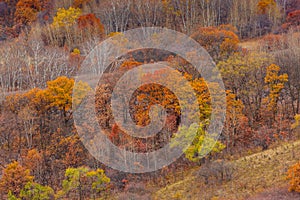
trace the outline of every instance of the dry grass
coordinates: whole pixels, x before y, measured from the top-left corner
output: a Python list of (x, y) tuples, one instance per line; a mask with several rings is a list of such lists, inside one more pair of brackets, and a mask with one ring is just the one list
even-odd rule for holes
[(243, 42), (239, 43), (239, 46), (250, 51), (254, 51), (258, 49), (259, 49), (260, 45), (260, 42), (258, 41), (261, 41), (257, 38), (249, 40), (245, 41), (241, 41)]
[(274, 187), (263, 192), (248, 199), (246, 200), (299, 200), (300, 198), (300, 194), (295, 192), (288, 192), (288, 186), (284, 186), (286, 187)]
[(188, 175), (182, 180), (159, 190), (153, 196), (154, 199), (194, 199), (198, 200), (207, 199), (227, 199), (246, 199), (254, 196), (264, 191), (274, 187), (282, 188), (287, 186), (286, 173), (289, 166), (300, 160), (300, 141), (295, 141), (297, 142), (284, 144), (282, 146), (259, 153), (244, 157), (232, 162), (234, 164), (235, 168), (234, 178), (230, 181), (219, 183), (216, 181), (209, 184), (204, 184), (203, 178), (192, 173)]

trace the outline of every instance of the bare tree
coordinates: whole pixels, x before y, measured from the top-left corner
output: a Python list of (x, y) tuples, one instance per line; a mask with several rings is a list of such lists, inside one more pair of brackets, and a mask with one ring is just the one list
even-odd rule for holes
[(163, 24), (163, 17), (162, 19), (163, 12), (162, 8), (163, 9), (161, 1), (153, 0), (148, 0), (142, 1), (138, 0), (134, 0), (132, 6), (131, 12), (132, 12), (133, 23), (140, 27), (160, 26)]
[(99, 7), (100, 12), (96, 12), (97, 17), (98, 17), (102, 20), (105, 25), (106, 29), (106, 33), (115, 32), (122, 32), (126, 30), (127, 30), (129, 21), (130, 15), (131, 14), (130, 9), (132, 2), (132, 0), (116, 0), (114, 1), (104, 1)]
[(178, 8), (179, 13), (181, 21), (182, 26), (182, 30), (190, 35), (193, 30), (199, 23), (199, 17), (198, 15), (200, 6), (197, 0), (175, 0), (176, 7)]
[(287, 42), (287, 49), (275, 52), (276, 59), (278, 63), (281, 67), (283, 73), (287, 73), (289, 77), (289, 79), (287, 83), (287, 91), (289, 94), (290, 99), (287, 99), (287, 105), (291, 105), (292, 113), (294, 114), (290, 117), (296, 116), (295, 115), (300, 112), (300, 67), (299, 69), (300, 62), (299, 58), (300, 54), (300, 37), (292, 30), (288, 33)]

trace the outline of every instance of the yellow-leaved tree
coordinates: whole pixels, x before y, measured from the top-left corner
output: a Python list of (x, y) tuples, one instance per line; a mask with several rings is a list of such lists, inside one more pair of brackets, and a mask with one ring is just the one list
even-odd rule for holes
[(284, 89), (284, 85), (288, 80), (288, 75), (284, 73), (285, 74), (280, 75), (279, 72), (280, 72), (280, 68), (278, 65), (272, 64), (271, 65), (267, 67), (266, 75), (264, 80), (267, 85), (267, 89), (269, 90), (269, 96), (264, 99), (265, 102), (267, 102), (267, 106), (268, 110), (272, 112), (273, 116), (273, 120), (274, 119), (277, 112), (277, 105), (282, 89)]
[(75, 24), (76, 24), (77, 20), (81, 14), (82, 13), (81, 9), (77, 8), (76, 8), (71, 7), (67, 9), (63, 8), (59, 8), (56, 14), (56, 15), (53, 20), (53, 25), (56, 27), (69, 27)]
[(74, 83), (74, 80), (64, 76), (62, 76), (52, 81), (47, 82), (47, 88), (45, 91), (46, 96), (48, 97), (51, 103), (50, 106), (56, 107), (64, 112), (66, 112), (70, 110), (72, 105), (72, 95)]

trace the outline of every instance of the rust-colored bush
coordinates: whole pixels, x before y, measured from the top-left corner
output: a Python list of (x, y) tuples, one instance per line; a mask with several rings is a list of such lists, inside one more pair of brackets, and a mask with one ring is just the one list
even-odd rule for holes
[(225, 59), (226, 58), (233, 53), (237, 51), (238, 51), (238, 47), (239, 39), (235, 32), (236, 28), (231, 25), (222, 25), (218, 27), (202, 27), (198, 28), (196, 32), (190, 36), (202, 45), (214, 59), (219, 60)]
[(88, 14), (80, 16), (77, 20), (78, 25), (81, 30), (88, 31), (89, 33), (96, 34), (101, 34), (99, 35), (104, 36), (104, 27), (99, 18), (98, 18), (93, 14)]
[(292, 27), (296, 27), (300, 26), (300, 10), (296, 10), (296, 11), (291, 12), (287, 15), (286, 19), (286, 23), (283, 24), (282, 27), (284, 30), (287, 30)]
[(274, 51), (278, 50), (283, 49), (286, 47), (286, 41), (284, 37), (280, 35), (271, 34), (267, 34), (269, 35), (264, 36), (261, 42), (262, 47), (266, 50), (270, 51)]

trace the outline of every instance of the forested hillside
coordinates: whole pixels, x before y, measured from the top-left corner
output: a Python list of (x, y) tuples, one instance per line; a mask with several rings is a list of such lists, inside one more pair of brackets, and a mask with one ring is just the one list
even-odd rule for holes
[[(300, 0), (0, 0), (0, 195), (0, 199), (18, 200), (77, 199), (215, 199), (300, 199), (300, 10)], [(131, 170), (120, 170), (101, 159), (101, 155), (110, 155), (112, 160), (125, 159), (125, 166), (140, 155), (148, 155), (166, 147), (170, 142), (170, 148), (180, 149), (181, 156), (160, 167), (155, 165), (163, 162), (163, 156), (143, 163), (133, 161), (136, 174)], [(164, 32), (152, 33), (146, 32), (153, 29), (138, 29), (151, 36), (152, 48), (134, 48), (145, 43), (136, 35), (129, 38), (129, 32), (142, 27), (158, 27), (162, 30), (173, 30), (174, 39), (164, 38)], [(111, 144), (124, 152), (133, 153), (134, 157), (126, 157), (126, 153), (119, 155), (110, 149), (98, 149), (94, 145), (97, 141), (101, 145)], [(190, 61), (195, 60), (215, 67), (210, 78)], [(200, 58), (197, 51), (188, 51), (183, 54), (176, 53), (190, 48), (183, 44), (197, 44), (202, 46)], [(139, 130), (151, 126), (148, 137), (139, 137)], [(131, 96), (127, 97), (114, 93), (121, 82), (126, 83), (117, 90)], [(92, 69), (91, 64), (102, 65), (111, 60), (106, 67)], [(138, 128), (125, 131), (130, 120)], [(121, 56), (114, 58), (111, 49), (119, 49)], [(154, 161), (155, 170), (145, 170), (145, 163), (150, 167)], [(102, 136), (98, 138), (96, 125), (102, 130)], [(190, 146), (181, 146), (192, 137)], [(94, 151), (101, 151), (100, 158), (94, 155)], [(185, 115), (187, 109), (198, 112)], [(221, 129), (208, 138), (209, 132)], [(80, 76), (88, 70), (89, 77)], [(86, 110), (95, 114), (94, 119), (89, 112), (77, 112)], [(154, 48), (163, 45), (169, 48), (163, 49)], [(136, 72), (136, 76), (129, 77), (130, 72)], [(87, 121), (78, 122), (78, 117)], [(97, 75), (101, 76), (101, 80), (96, 80)], [(101, 55), (109, 58), (101, 60)], [(153, 79), (162, 81), (152, 83)], [(212, 81), (221, 79), (221, 83)]]

